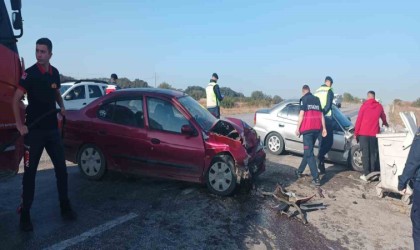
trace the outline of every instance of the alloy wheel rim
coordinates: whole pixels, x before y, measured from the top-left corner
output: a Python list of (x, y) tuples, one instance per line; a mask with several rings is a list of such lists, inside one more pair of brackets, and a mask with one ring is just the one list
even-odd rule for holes
[(271, 136), (268, 141), (268, 146), (271, 151), (274, 152), (278, 151), (280, 148), (280, 139), (276, 136)]
[(359, 167), (363, 166), (362, 165), (362, 154), (360, 150), (356, 150), (353, 155), (353, 162)]

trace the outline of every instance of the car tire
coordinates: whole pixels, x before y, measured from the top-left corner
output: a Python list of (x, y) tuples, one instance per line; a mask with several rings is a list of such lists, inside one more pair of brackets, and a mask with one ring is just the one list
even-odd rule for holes
[(105, 175), (106, 169), (106, 161), (104, 156), (100, 149), (94, 145), (88, 144), (83, 146), (80, 150), (78, 154), (78, 165), (81, 173), (88, 179), (95, 180), (99, 180)]
[(214, 157), (205, 177), (207, 186), (211, 193), (221, 196), (228, 196), (233, 194), (235, 190), (237, 185), (236, 180), (237, 179), (236, 174), (234, 170), (234, 161), (230, 156), (226, 155), (219, 155)]
[(350, 160), (350, 164), (349, 164), (352, 169), (359, 172), (363, 172), (362, 153), (361, 149), (359, 144), (356, 144), (351, 147), (349, 159)]
[(278, 155), (282, 154), (284, 152), (285, 146), (284, 141), (282, 137), (279, 133), (273, 132), (267, 136), (265, 144), (268, 150), (271, 154)]

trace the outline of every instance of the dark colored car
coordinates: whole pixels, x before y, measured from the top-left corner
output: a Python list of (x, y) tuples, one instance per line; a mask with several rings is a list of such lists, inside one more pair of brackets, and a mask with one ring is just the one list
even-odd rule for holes
[(68, 111), (64, 131), (64, 139), (66, 159), (73, 162), (77, 162), (83, 175), (90, 179), (100, 179), (109, 170), (206, 184), (211, 192), (222, 196), (232, 194), (237, 185), (256, 176), (265, 170), (265, 161), (266, 155), (254, 129), (239, 119), (229, 118), (222, 120), (214, 118), (210, 113), (191, 97), (175, 90), (151, 89), (133, 89), (117, 91), (99, 98), (81, 110)]

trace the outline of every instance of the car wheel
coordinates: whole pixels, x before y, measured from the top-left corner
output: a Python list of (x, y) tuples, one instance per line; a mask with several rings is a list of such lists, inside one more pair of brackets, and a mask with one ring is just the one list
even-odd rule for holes
[(236, 175), (234, 171), (234, 163), (231, 157), (226, 155), (219, 155), (214, 158), (209, 169), (208, 170), (206, 176), (206, 183), (209, 190), (213, 193), (217, 195), (223, 196), (227, 196), (231, 195), (235, 191), (236, 185)]
[(350, 161), (352, 169), (359, 172), (363, 172), (362, 153), (361, 148), (360, 150), (360, 145), (356, 144), (357, 145), (353, 145), (350, 152)]
[(284, 146), (284, 141), (281, 135), (275, 132), (268, 134), (266, 141), (266, 145), (270, 153), (277, 155), (279, 155), (282, 153), (283, 153), (285, 145)]
[(89, 144), (84, 146), (83, 146), (79, 152), (78, 157), (78, 164), (81, 172), (86, 178), (94, 180), (98, 180), (102, 178), (106, 171), (106, 161), (104, 156), (100, 149), (93, 145)]

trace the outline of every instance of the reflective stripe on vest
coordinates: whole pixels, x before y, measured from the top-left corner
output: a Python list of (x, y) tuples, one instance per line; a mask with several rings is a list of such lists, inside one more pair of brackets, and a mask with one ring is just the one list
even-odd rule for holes
[(210, 108), (219, 106), (219, 102), (214, 91), (214, 86), (218, 83), (210, 82), (206, 88), (206, 94), (207, 104), (207, 108)]
[[(331, 91), (331, 87), (325, 86), (321, 86), (321, 87), (317, 89), (314, 95), (319, 98), (321, 105), (323, 111), (327, 103), (328, 97), (328, 93), (330, 89)], [(324, 115), (326, 116), (330, 116), (332, 115), (331, 108), (329, 112)]]

